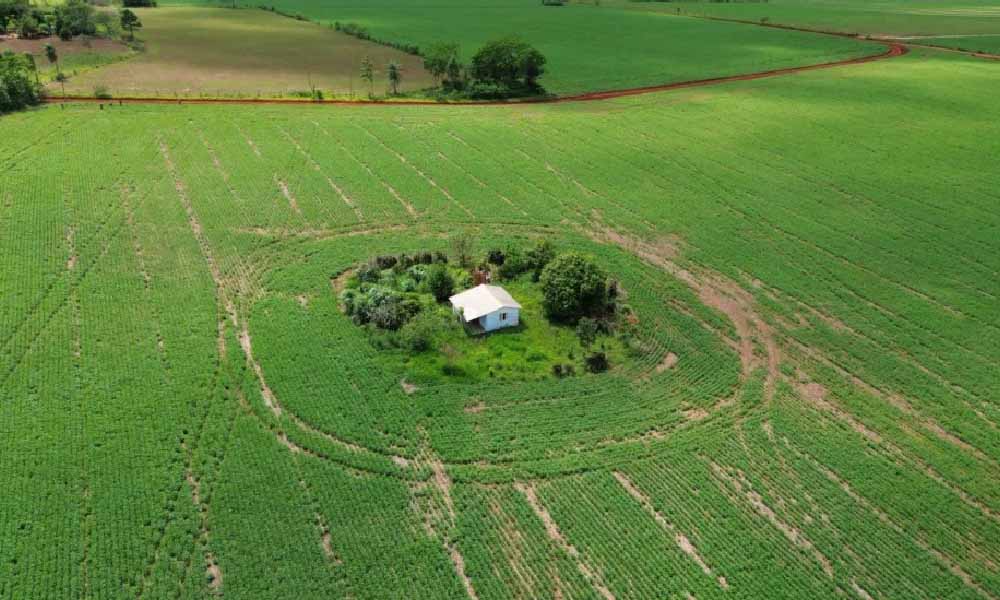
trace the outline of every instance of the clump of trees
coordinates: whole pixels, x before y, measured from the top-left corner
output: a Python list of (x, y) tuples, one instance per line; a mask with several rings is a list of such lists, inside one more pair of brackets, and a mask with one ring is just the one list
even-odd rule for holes
[(350, 286), (342, 292), (341, 299), (345, 312), (358, 325), (371, 324), (380, 330), (398, 331), (423, 309), (419, 294), (431, 294), (437, 302), (447, 301), (455, 287), (454, 278), (446, 267), (448, 258), (443, 253), (424, 251), (413, 254), (387, 255), (373, 257), (358, 268)]
[[(68, 41), (80, 35), (110, 37), (117, 35), (119, 30), (112, 13), (96, 11), (91, 3), (86, 0), (67, 0), (62, 4), (51, 7), (43, 7), (32, 5), (26, 0), (0, 0), (0, 31), (17, 33), (19, 37), (29, 39), (57, 35), (62, 39)], [(124, 0), (122, 15), (132, 12), (129, 7), (156, 6), (155, 0)], [(128, 26), (123, 19), (120, 25), (131, 32), (141, 26), (137, 19)]]
[(495, 40), (489, 41), (476, 52), (468, 65), (462, 63), (458, 43), (439, 43), (428, 47), (423, 53), (425, 69), (434, 77), (442, 90), (476, 98), (510, 97), (539, 94), (545, 92), (538, 80), (545, 71), (546, 59), (538, 50), (517, 36), (509, 36)]
[(39, 102), (41, 92), (33, 58), (29, 55), (20, 55), (7, 51), (0, 55), (0, 114), (23, 109)]

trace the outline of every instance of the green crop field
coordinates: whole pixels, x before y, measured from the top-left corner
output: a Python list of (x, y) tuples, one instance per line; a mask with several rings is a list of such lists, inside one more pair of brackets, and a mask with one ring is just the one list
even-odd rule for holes
[(606, 0), (615, 5), (668, 14), (686, 14), (754, 21), (766, 19), (773, 23), (825, 30), (880, 36), (899, 37), (917, 42), (1000, 54), (1000, 2), (996, 0), (964, 0), (950, 1), (928, 0), (884, 0), (876, 2), (865, 0), (773, 0), (769, 2), (714, 2), (706, 1), (670, 2), (618, 0)]
[(534, 0), (407, 2), (384, 0), (361, 3), (345, 0), (275, 0), (266, 4), (289, 14), (297, 14), (322, 23), (355, 23), (368, 29), (375, 38), (424, 47), (436, 42), (457, 42), (466, 61), (487, 40), (515, 34), (536, 45), (548, 60), (547, 72), (540, 81), (549, 92), (561, 94), (639, 87), (846, 59), (880, 52), (882, 47), (858, 41), (704, 21), (668, 15), (650, 15), (625, 8), (573, 4), (559, 7), (545, 6)]
[[(1000, 106), (995, 97), (1000, 64), (959, 55), (916, 49), (904, 57), (793, 75), (595, 102), (508, 106), (339, 106), (51, 105), (0, 119), (0, 599), (127, 598), (699, 598), (1000, 599), (1000, 211)], [(477, 250), (542, 239), (590, 255), (618, 279), (637, 317), (641, 354), (603, 375), (403, 385), (404, 368), (383, 356), (337, 306), (336, 277), (373, 255), (445, 249), (460, 231), (473, 236)], [(716, 52), (697, 66), (660, 51), (661, 72), (637, 70), (614, 80), (604, 64), (579, 82), (552, 42), (553, 88), (568, 90), (692, 76), (696, 66), (707, 75), (857, 52), (854, 42), (657, 16), (666, 49), (704, 31), (741, 33), (689, 51)], [(562, 36), (605, 13), (570, 5)], [(604, 39), (623, 52), (660, 34), (640, 28), (631, 36)], [(457, 17), (441, 26), (455, 37), (481, 32)], [(608, 12), (609, 19), (640, 19), (644, 12)]]

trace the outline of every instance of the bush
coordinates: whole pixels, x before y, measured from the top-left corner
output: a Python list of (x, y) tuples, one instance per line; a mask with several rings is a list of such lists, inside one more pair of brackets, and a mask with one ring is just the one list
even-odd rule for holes
[(357, 276), (360, 282), (377, 283), (381, 277), (381, 272), (377, 265), (374, 262), (370, 261), (358, 269)]
[(573, 251), (558, 256), (545, 267), (540, 278), (544, 296), (543, 305), (548, 316), (553, 319), (569, 322), (574, 322), (585, 316), (596, 314), (602, 309), (606, 301), (606, 277), (604, 272), (590, 259)]
[(395, 256), (389, 255), (382, 255), (384, 256), (379, 256), (374, 259), (374, 262), (377, 267), (382, 270), (391, 268), (396, 265), (397, 259)]
[(427, 276), (427, 282), (428, 288), (438, 302), (445, 302), (454, 292), (455, 283), (447, 268), (439, 264), (430, 269)]
[(504, 252), (498, 249), (494, 249), (489, 251), (487, 259), (487, 263), (497, 266), (502, 266), (505, 261), (505, 257)]
[(435, 315), (428, 313), (421, 313), (409, 321), (401, 328), (399, 336), (399, 342), (402, 347), (412, 352), (422, 352), (432, 348), (435, 333), (440, 327), (440, 319)]
[(112, 96), (106, 85), (97, 85), (94, 89), (94, 97), (98, 99), (111, 99)]
[(526, 260), (530, 268), (535, 269), (539, 274), (556, 256), (555, 248), (550, 241), (542, 239), (538, 241), (534, 247), (527, 252)]
[(597, 321), (589, 317), (584, 317), (579, 320), (576, 331), (581, 343), (584, 347), (588, 348), (595, 342), (599, 329), (599, 325)]
[(603, 352), (595, 352), (586, 357), (585, 362), (587, 371), (591, 373), (599, 373), (607, 371), (610, 366), (606, 354)]

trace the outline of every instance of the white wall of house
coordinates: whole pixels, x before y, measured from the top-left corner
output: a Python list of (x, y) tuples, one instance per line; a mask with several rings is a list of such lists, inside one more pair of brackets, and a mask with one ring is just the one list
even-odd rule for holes
[(506, 327), (515, 326), (519, 324), (519, 309), (515, 308), (501, 308), (480, 318), (479, 322), (485, 331), (491, 331)]

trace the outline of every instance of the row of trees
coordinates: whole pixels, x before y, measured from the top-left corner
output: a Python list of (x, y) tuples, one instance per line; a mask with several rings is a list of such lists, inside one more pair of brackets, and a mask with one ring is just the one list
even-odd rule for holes
[[(387, 64), (386, 71), (390, 90), (393, 95), (398, 94), (399, 87), (403, 78), (403, 70), (401, 65), (397, 62), (393, 60)], [(366, 55), (362, 60), (360, 68), (360, 78), (369, 84), (369, 96), (374, 97), (374, 85), (375, 77), (377, 73), (374, 62)]]
[(435, 77), (439, 86), (449, 91), (464, 91), (473, 96), (535, 94), (543, 91), (538, 81), (545, 69), (546, 59), (538, 50), (517, 36), (509, 36), (488, 42), (474, 54), (470, 63), (466, 66), (461, 60), (459, 44), (453, 43), (439, 43), (429, 46), (423, 53), (425, 69)]

